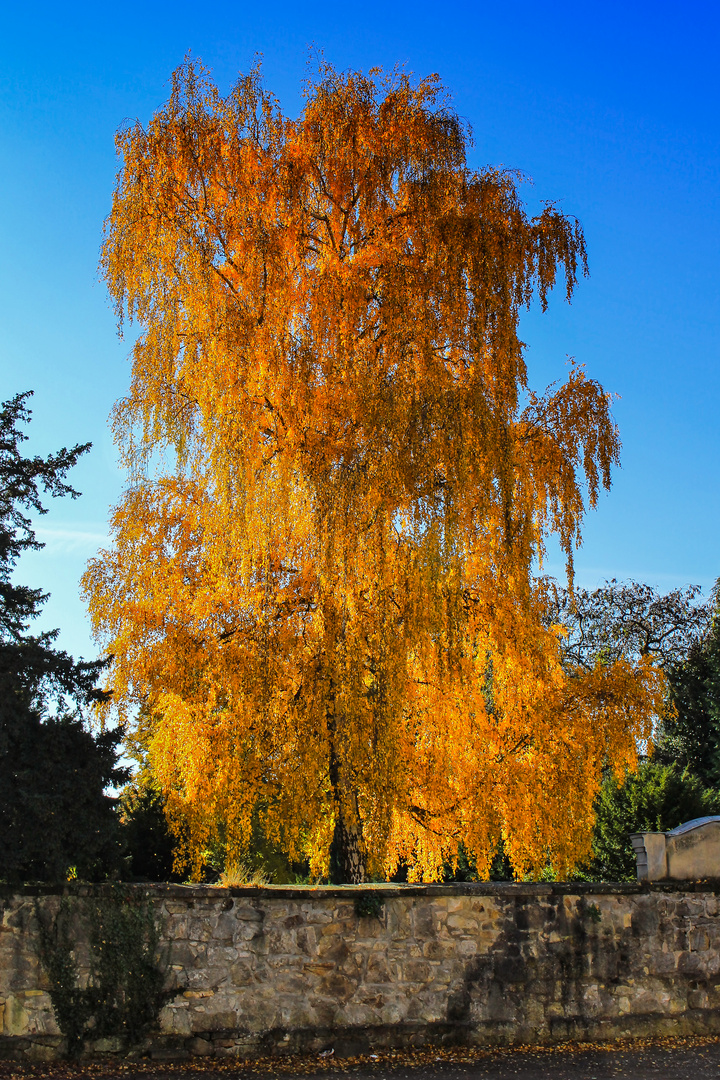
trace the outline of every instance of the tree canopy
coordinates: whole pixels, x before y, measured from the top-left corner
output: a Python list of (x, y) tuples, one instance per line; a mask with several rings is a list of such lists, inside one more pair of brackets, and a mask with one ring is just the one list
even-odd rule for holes
[(706, 621), (703, 631), (692, 640), (685, 656), (673, 663), (668, 672), (671, 708), (664, 717), (658, 735), (657, 755), (664, 762), (675, 762), (699, 778), (702, 783), (716, 789), (720, 789), (720, 579), (717, 580), (710, 601), (705, 606)]
[(622, 658), (634, 663), (644, 656), (652, 656), (667, 672), (679, 668), (690, 654), (711, 631), (715, 601), (699, 602), (700, 588), (692, 585), (662, 594), (650, 585), (631, 580), (620, 582), (613, 579), (596, 589), (554, 589), (548, 609), (548, 621), (562, 624), (566, 629), (561, 649), (568, 668), (591, 670), (599, 663), (609, 663)]
[(517, 322), (534, 298), (544, 307), (559, 278), (568, 300), (586, 263), (581, 227), (550, 203), (534, 218), (523, 207), (515, 173), (467, 165), (469, 134), (434, 76), (416, 83), (402, 73), (339, 74), (326, 65), (308, 82), (301, 117), (287, 119), (254, 70), (223, 98), (199, 63), (175, 71), (171, 96), (148, 125), (130, 124), (117, 134), (121, 164), (101, 262), (119, 316), (138, 322), (130, 392), (116, 407), (113, 426), (131, 476), (113, 519), (113, 546), (90, 563), (84, 582), (96, 631), (114, 655), (113, 698), (128, 724), (137, 703), (152, 720), (150, 758), (195, 865), (220, 827), (231, 851), (241, 856), (259, 815), (264, 836), (336, 881), (390, 872), (402, 858), (412, 876), (433, 879), (462, 846), (485, 875), (500, 838), (518, 874), (546, 864), (567, 868), (588, 848), (594, 798), (605, 759), (630, 766), (662, 700), (662, 677), (648, 656), (614, 661), (569, 679), (560, 659), (561, 628), (547, 624), (548, 585), (533, 572), (551, 532), (567, 555), (569, 574), (585, 511), (607, 486), (620, 448), (607, 394), (574, 363), (565, 381), (540, 394), (531, 389)]
[(107, 731), (94, 737), (84, 725), (81, 708), (107, 697), (96, 685), (105, 661), (79, 662), (53, 645), (58, 631), (28, 634), (29, 623), (38, 615), (47, 593), (15, 583), (12, 575), (22, 551), (43, 546), (36, 538), (29, 513), (46, 514), (42, 495), (76, 497), (78, 493), (65, 481), (67, 473), (90, 447), (86, 443), (45, 457), (23, 457), (20, 446), (27, 437), (21, 429), (30, 419), (27, 392), (0, 404), (0, 876), (4, 879), (64, 880), (70, 866), (80, 875), (89, 876), (106, 871), (118, 854), (115, 833), (114, 800), (104, 793), (107, 785), (125, 780), (125, 771), (117, 767), (118, 732)]

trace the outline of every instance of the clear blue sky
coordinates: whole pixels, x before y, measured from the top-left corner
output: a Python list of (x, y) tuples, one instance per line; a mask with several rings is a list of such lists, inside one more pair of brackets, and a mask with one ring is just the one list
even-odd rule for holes
[(557, 294), (546, 316), (534, 311), (523, 320), (532, 384), (539, 389), (565, 373), (565, 357), (572, 354), (608, 389), (620, 395), (615, 410), (625, 449), (612, 491), (588, 518), (578, 562), (578, 583), (591, 586), (609, 577), (634, 577), (665, 589), (693, 581), (707, 590), (720, 572), (719, 296), (720, 216), (720, 10), (716, 4), (507, 2), (316, 4), (193, 3), (47, 4), (3, 4), (3, 62), (0, 71), (0, 396), (34, 388), (30, 451), (44, 453), (78, 441), (93, 440), (93, 451), (74, 473), (82, 500), (56, 502), (40, 525), (46, 551), (25, 558), (18, 578), (52, 591), (42, 625), (61, 627), (61, 643), (76, 654), (95, 655), (78, 589), (79, 574), (105, 536), (108, 509), (122, 489), (106, 421), (111, 405), (129, 383), (128, 342), (119, 342), (97, 264), (103, 218), (108, 213), (115, 171), (113, 133), (125, 117), (147, 120), (168, 94), (168, 78), (188, 50), (203, 59), (224, 91), (262, 52), (266, 82), (291, 116), (298, 113), (308, 48), (313, 42), (338, 69), (403, 64), (420, 76), (437, 71), (476, 135), (472, 163), (517, 167), (534, 180), (525, 190), (531, 206), (550, 198), (581, 220), (588, 243), (591, 277), (581, 283), (571, 308)]

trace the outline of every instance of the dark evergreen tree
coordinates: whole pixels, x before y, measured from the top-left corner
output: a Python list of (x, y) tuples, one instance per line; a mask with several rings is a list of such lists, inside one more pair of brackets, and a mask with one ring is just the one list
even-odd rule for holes
[(707, 787), (720, 788), (720, 614), (716, 614), (711, 631), (692, 645), (685, 660), (668, 671), (670, 686), (670, 702), (674, 706), (663, 719), (658, 735), (656, 757), (663, 762), (675, 761), (695, 774)]
[(87, 727), (82, 711), (104, 695), (96, 686), (105, 661), (78, 662), (54, 645), (58, 631), (31, 635), (27, 627), (38, 614), (48, 594), (13, 582), (13, 571), (22, 551), (42, 548), (32, 528), (30, 513), (44, 514), (43, 496), (79, 496), (64, 478), (90, 444), (77, 445), (44, 458), (22, 456), (20, 447), (27, 437), (20, 428), (32, 417), (26, 403), (31, 393), (19, 394), (0, 405), (0, 880), (63, 880), (73, 867), (78, 876), (104, 876), (119, 857), (115, 800), (104, 792), (108, 785), (122, 783), (128, 774), (117, 765), (119, 733), (108, 731), (94, 736)]
[(169, 828), (165, 812), (166, 801), (158, 785), (149, 776), (140, 776), (127, 785), (120, 798), (120, 833), (124, 850), (123, 865), (123, 879), (131, 881), (149, 881), (153, 882), (181, 880), (174, 870), (174, 850), (176, 841)]

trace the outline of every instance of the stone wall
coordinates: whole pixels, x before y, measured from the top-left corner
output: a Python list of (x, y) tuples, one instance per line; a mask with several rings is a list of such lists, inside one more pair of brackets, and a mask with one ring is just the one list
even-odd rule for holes
[[(551, 1042), (574, 1038), (597, 1040), (650, 1034), (720, 1033), (720, 882), (615, 885), (546, 884), (232, 889), (168, 886), (136, 887), (153, 904), (168, 951), (168, 980), (173, 996), (161, 1014), (158, 1028), (139, 1049), (157, 1055), (213, 1054), (222, 1056), (334, 1048), (337, 1054), (384, 1046), (447, 1042), (474, 1043)], [(59, 894), (6, 890), (0, 894), (0, 1054), (48, 1058), (63, 1050), (37, 954), (37, 904), (49, 915), (59, 904)], [(382, 902), (379, 917), (358, 915), (355, 900), (370, 893)], [(65, 891), (74, 897), (102, 895), (102, 887), (76, 886)], [(95, 1049), (119, 1049), (109, 1042)]]

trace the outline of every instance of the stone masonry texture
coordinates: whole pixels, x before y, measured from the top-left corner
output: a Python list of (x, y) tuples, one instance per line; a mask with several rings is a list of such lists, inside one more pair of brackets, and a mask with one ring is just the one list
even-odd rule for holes
[[(480, 1044), (551, 1043), (571, 1039), (594, 1040), (661, 1035), (720, 1033), (720, 880), (714, 882), (611, 885), (551, 884), (480, 884), (417, 886), (223, 888), (170, 886), (135, 886), (133, 895), (151, 902), (160, 927), (170, 995), (156, 1028), (137, 1050), (159, 1056), (211, 1055), (247, 1057), (259, 1054), (334, 1049), (339, 1055), (381, 1047), (447, 1043)], [(59, 890), (0, 888), (0, 1056), (48, 1059), (64, 1052), (37, 951), (37, 911), (51, 915), (61, 902)], [(103, 886), (72, 885), (64, 891), (71, 898), (106, 896)], [(375, 897), (378, 915), (358, 915), (358, 898)], [(87, 949), (80, 943), (76, 954), (81, 977), (87, 974)], [(106, 1039), (94, 1052), (120, 1051), (120, 1044)]]

